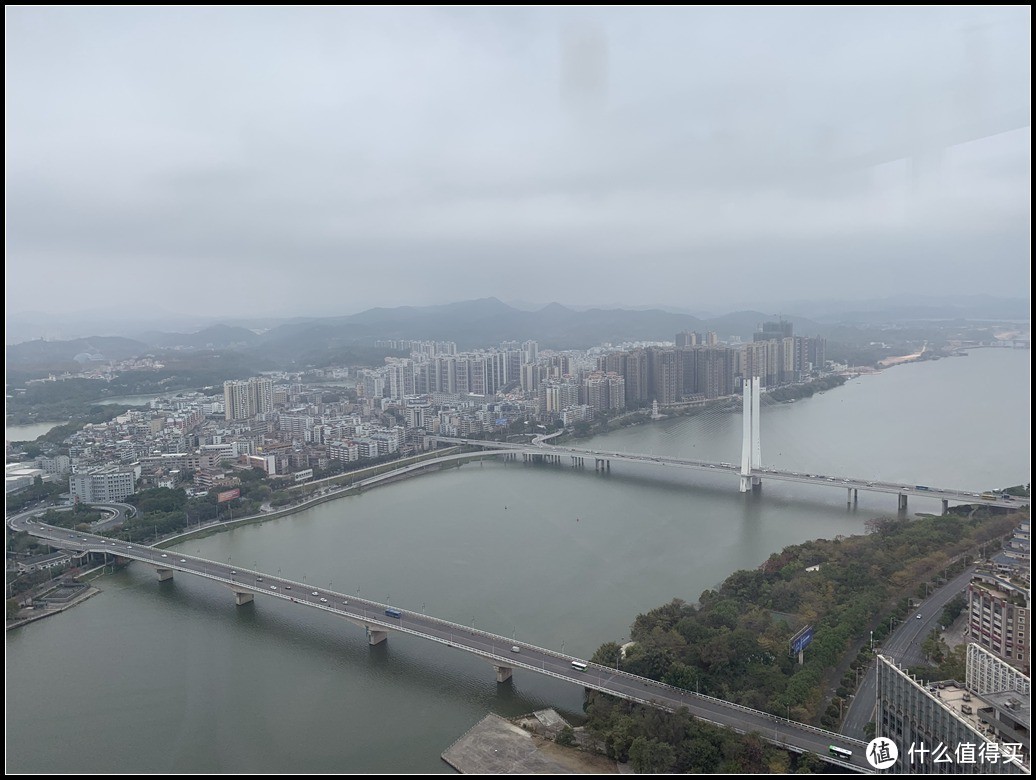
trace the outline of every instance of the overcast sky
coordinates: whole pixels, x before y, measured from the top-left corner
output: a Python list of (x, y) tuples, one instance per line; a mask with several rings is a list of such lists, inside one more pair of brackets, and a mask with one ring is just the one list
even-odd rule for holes
[(1030, 11), (1028, 7), (766, 9), (340, 8), (12, 8), (6, 10), (6, 310), (88, 310), (115, 302), (125, 310), (218, 314), (346, 314), (377, 306), (442, 303), (484, 297), (544, 303), (658, 305), (715, 310), (771, 300), (868, 297), (899, 293), (1028, 295), (1030, 245)]

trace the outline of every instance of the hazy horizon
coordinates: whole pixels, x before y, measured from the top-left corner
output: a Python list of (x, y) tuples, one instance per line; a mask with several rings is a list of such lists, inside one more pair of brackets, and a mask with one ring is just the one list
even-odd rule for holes
[(1026, 7), (854, 8), (127, 8), (17, 7), (6, 10), (7, 215), (6, 310), (74, 313), (102, 310), (211, 318), (322, 316), (495, 297), (503, 300), (718, 311), (807, 300), (853, 301), (907, 295), (1027, 295), (1030, 284), (1030, 9)]

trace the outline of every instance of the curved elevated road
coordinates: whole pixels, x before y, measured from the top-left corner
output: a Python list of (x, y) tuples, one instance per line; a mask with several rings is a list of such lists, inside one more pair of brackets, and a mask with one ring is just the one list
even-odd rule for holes
[[(146, 563), (161, 571), (191, 573), (224, 584), (237, 594), (260, 594), (329, 612), (366, 628), (368, 632), (396, 630), (475, 654), (504, 669), (522, 668), (644, 704), (670, 710), (685, 707), (696, 717), (746, 733), (755, 732), (770, 742), (798, 752), (812, 752), (831, 763), (863, 772), (870, 772), (861, 741), (714, 698), (690, 692), (605, 666), (587, 663), (584, 670), (572, 666), (581, 659), (452, 622), (401, 609), (397, 618), (386, 613), (387, 605), (271, 575), (176, 552), (45, 525), (24, 514), (7, 520), (10, 527), (48, 541), (54, 547), (110, 555)], [(852, 751), (852, 758), (845, 763), (828, 755), (829, 744)]]

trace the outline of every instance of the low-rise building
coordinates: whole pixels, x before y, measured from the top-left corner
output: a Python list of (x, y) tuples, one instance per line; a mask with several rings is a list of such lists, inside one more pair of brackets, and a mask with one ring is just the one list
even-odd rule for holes
[(91, 469), (71, 475), (69, 479), (69, 487), (73, 501), (88, 503), (108, 503), (122, 501), (134, 492), (136, 474), (134, 468), (104, 467)]

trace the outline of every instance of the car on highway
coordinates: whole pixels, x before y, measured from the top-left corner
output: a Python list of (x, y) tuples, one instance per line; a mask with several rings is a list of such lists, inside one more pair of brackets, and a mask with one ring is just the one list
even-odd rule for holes
[(257, 577), (256, 580), (256, 582), (261, 583), (264, 581), (262, 577)]
[(322, 597), (320, 598), (320, 602), (325, 603), (327, 603), (327, 599)]
[(186, 560), (182, 558), (178, 560), (180, 561), (178, 562), (182, 563), (186, 563)]
[(916, 619), (918, 620), (922, 620), (922, 616), (920, 613), (916, 615)]
[(519, 646), (515, 645), (511, 647), (511, 652), (516, 653), (520, 653), (521, 648)]
[(164, 553), (160, 555), (162, 556), (160, 557), (164, 558), (168, 558), (168, 555)]
[(231, 570), (231, 575), (236, 575), (238, 572), (235, 570)]
[(284, 588), (288, 590), (292, 589), (291, 588), (291, 586), (289, 585), (285, 585)]
[(277, 586), (275, 585), (271, 585), (270, 588), (272, 590), (276, 590), (277, 588)]
[(313, 596), (317, 596), (320, 594), (316, 591), (314, 591), (310, 594)]

